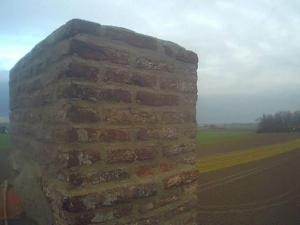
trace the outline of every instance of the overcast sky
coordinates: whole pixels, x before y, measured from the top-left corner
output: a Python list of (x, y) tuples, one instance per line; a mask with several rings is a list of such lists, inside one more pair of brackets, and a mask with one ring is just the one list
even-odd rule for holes
[[(199, 57), (198, 86), (200, 122), (251, 122), (263, 113), (270, 113), (282, 110), (295, 110), (300, 109), (300, 78), (299, 74), (300, 64), (300, 1), (294, 0), (253, 0), (249, 1), (239, 0), (218, 1), (208, 0), (138, 0), (134, 1), (124, 0), (103, 1), (96, 0), (0, 0), (0, 70), (8, 70), (30, 49), (54, 30), (72, 18), (79, 18), (94, 21), (101, 24), (125, 27), (138, 32), (175, 42), (197, 53)], [(1, 75), (0, 80), (8, 80), (7, 76)]]

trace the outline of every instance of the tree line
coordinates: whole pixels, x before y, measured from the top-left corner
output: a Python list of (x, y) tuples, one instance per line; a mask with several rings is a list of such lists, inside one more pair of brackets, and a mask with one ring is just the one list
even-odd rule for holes
[(258, 127), (257, 132), (300, 132), (300, 111), (293, 112), (287, 111), (282, 111), (284, 112), (280, 112), (273, 114), (263, 115), (262, 117), (258, 119)]

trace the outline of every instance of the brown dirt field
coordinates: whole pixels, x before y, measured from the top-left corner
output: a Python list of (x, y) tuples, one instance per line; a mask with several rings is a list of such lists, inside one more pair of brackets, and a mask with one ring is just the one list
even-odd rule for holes
[(199, 211), (198, 219), (199, 225), (300, 225), (300, 151), (297, 151), (281, 155), (270, 159), (235, 167), (217, 172), (208, 173), (201, 176), (199, 180), (200, 187), (198, 191), (199, 203), (198, 207)]

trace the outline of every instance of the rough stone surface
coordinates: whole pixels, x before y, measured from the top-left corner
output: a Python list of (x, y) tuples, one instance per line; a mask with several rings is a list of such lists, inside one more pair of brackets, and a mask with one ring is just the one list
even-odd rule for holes
[(39, 199), (32, 199), (32, 195), (27, 195), (28, 201), (36, 202), (42, 200), (43, 204), (37, 209), (34, 204), (27, 204), (31, 215), (42, 225), (94, 225), (99, 224), (116, 225), (195, 224), (195, 195), (197, 174), (191, 162), (195, 155), (194, 141), (196, 128), (195, 107), (197, 96), (197, 55), (173, 43), (136, 33), (127, 29), (100, 25), (95, 23), (75, 19), (62, 26), (39, 44), (28, 54), (16, 64), (10, 73), (10, 107), (11, 131), (16, 153), (28, 166), (31, 159), (37, 163), (36, 170), (40, 172), (31, 179)]

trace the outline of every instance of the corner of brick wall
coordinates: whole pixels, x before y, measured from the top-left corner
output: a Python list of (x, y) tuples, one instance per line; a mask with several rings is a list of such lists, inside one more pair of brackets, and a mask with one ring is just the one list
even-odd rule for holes
[(42, 168), (41, 187), (51, 203), (55, 225), (130, 224), (195, 224), (195, 213), (197, 178), (198, 174), (194, 167), (196, 125), (195, 112), (197, 96), (197, 55), (173, 43), (142, 35), (126, 29), (101, 25), (81, 20), (72, 20), (57, 30), (37, 46), (12, 69), (10, 76), (11, 115), (12, 137), (16, 148), (38, 162)]

